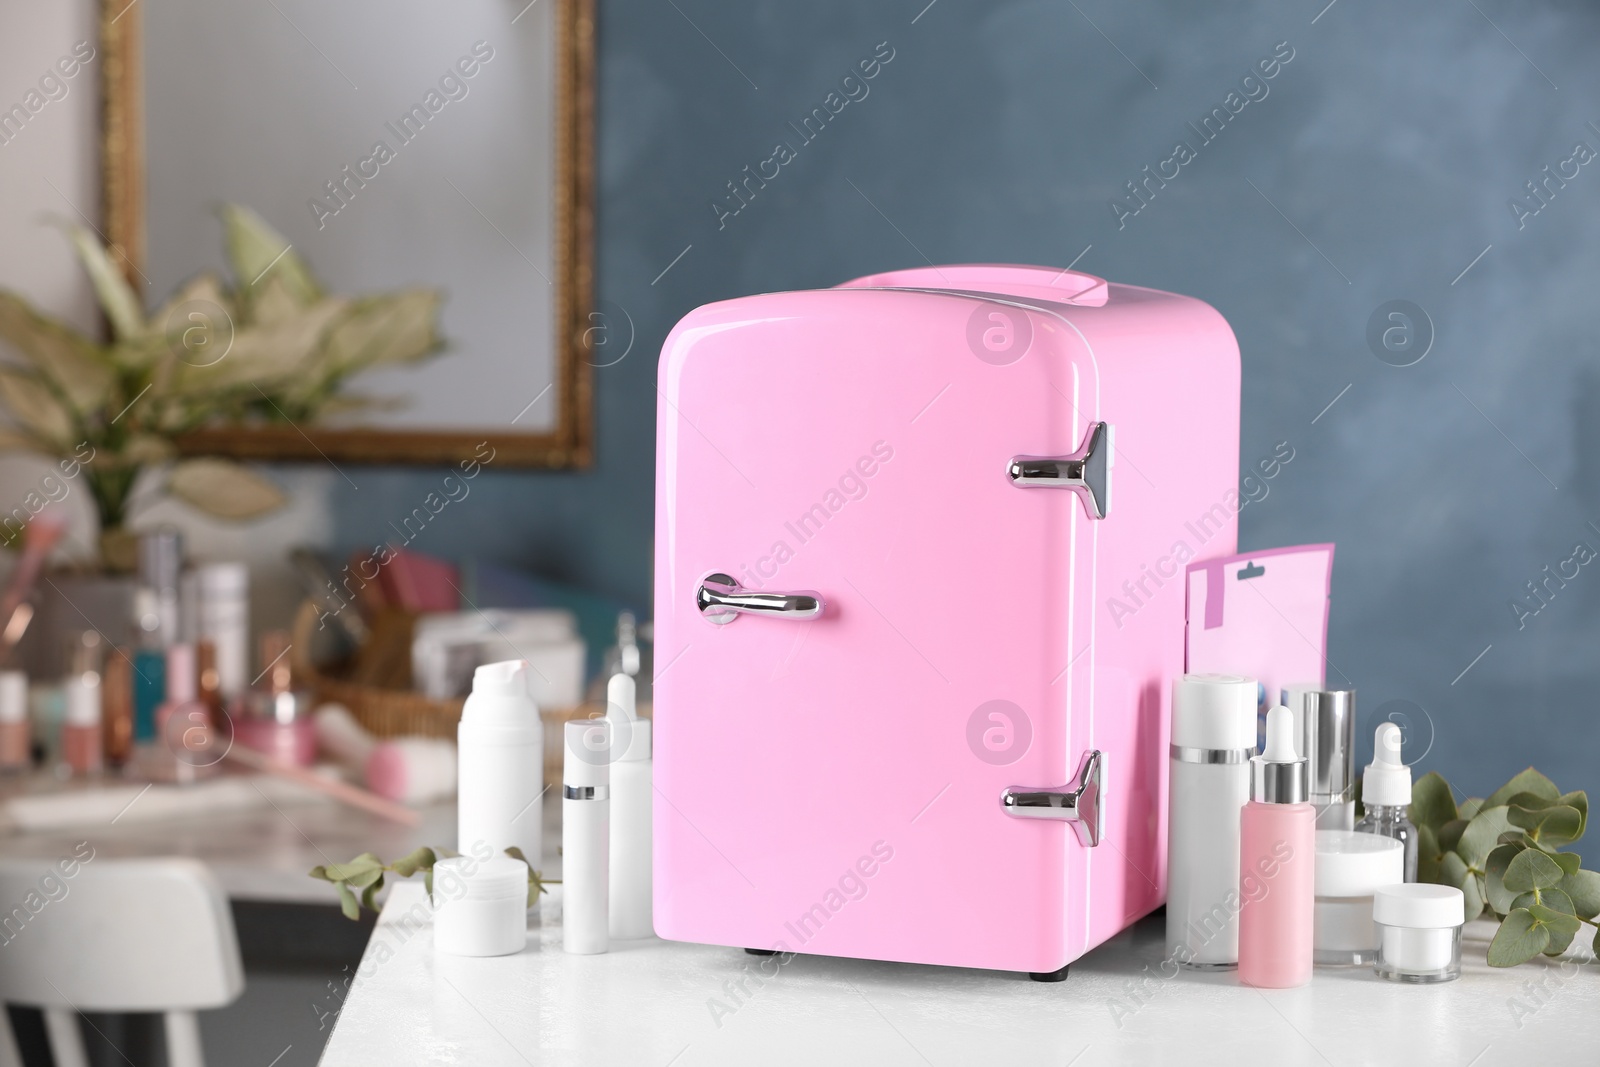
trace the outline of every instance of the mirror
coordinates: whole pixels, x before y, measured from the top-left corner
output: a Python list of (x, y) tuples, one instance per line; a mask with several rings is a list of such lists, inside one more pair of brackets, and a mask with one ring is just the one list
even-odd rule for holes
[(350, 382), (355, 393), (382, 398), (382, 406), (317, 424), (205, 429), (185, 443), (191, 451), (248, 458), (444, 464), (470, 456), (487, 439), (499, 463), (560, 468), (587, 466), (591, 447), (590, 371), (593, 0), (456, 0), (448, 5), (406, 0), (271, 0), (258, 4), (173, 0), (102, 0), (105, 233), (147, 306), (155, 306), (196, 273), (224, 268), (220, 203), (244, 204), (277, 230), (331, 292), (352, 295), (417, 287), (443, 290), (443, 352), (420, 364), (369, 370)]

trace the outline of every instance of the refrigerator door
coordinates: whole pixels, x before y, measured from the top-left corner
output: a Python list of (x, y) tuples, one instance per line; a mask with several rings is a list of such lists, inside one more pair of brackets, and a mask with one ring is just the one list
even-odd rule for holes
[(857, 288), (760, 296), (707, 306), (689, 315), (666, 341), (659, 376), (655, 639), (655, 924), (661, 937), (752, 948), (1014, 970), (1053, 971), (1085, 950), (1089, 849), (1066, 822), (1017, 818), (1000, 806), (1007, 788), (1065, 785), (1092, 746), (1093, 574), (1101, 528), (1083, 494), (1018, 486), (1009, 475), (1016, 457), (1063, 457), (1080, 450), (1099, 414), (1096, 362), (1064, 305), (988, 300), (974, 294)]

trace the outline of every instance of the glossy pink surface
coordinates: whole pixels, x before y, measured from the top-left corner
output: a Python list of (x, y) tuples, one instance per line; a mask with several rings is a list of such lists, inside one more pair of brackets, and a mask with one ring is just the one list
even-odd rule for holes
[[(828, 290), (752, 296), (705, 306), (686, 315), (665, 342), (659, 370), (655, 639), (655, 925), (663, 938), (823, 954), (1027, 971), (1054, 971), (1157, 906), (1164, 896), (1167, 691), (1183, 665), (1184, 563), (1235, 550), (1236, 518), (1211, 510), (1238, 482), (1239, 353), (1225, 321), (1202, 302), (1047, 268), (966, 266), (894, 272)], [(1109, 516), (1091, 521), (1075, 493), (1012, 487), (1004, 472), (1013, 455), (1070, 455), (1096, 419), (1114, 425), (1116, 456)], [(1086, 850), (1065, 823), (1011, 819), (998, 804), (1006, 786), (1061, 787), (1091, 747), (1105, 752), (1106, 839)], [(745, 616), (719, 628), (700, 617), (693, 600), (701, 578), (719, 570), (755, 589), (820, 592), (827, 608), (812, 622)]]

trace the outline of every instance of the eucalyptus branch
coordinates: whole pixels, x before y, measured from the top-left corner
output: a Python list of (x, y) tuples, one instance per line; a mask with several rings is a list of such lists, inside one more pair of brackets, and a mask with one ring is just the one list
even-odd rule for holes
[[(431, 898), (433, 868), (438, 860), (459, 857), (459, 853), (449, 849), (423, 846), (388, 865), (373, 853), (364, 852), (347, 863), (320, 865), (308, 872), (308, 876), (333, 883), (338, 890), (342, 910), (347, 919), (358, 920), (362, 907), (377, 912), (376, 896), (384, 886), (388, 874), (407, 879), (419, 872), (423, 872), (425, 888)], [(518, 847), (504, 849), (506, 855), (528, 866), (528, 907), (532, 907), (548, 885), (560, 884), (560, 880), (544, 879)]]

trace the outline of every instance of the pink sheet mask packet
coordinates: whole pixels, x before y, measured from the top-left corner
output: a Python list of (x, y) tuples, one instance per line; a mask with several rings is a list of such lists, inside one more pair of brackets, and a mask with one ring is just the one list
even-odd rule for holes
[(1186, 671), (1190, 673), (1226, 673), (1255, 678), (1259, 682), (1258, 699), (1260, 714), (1279, 703), (1282, 687), (1297, 683), (1325, 684), (1333, 543), (1286, 547), (1198, 561), (1186, 567)]

